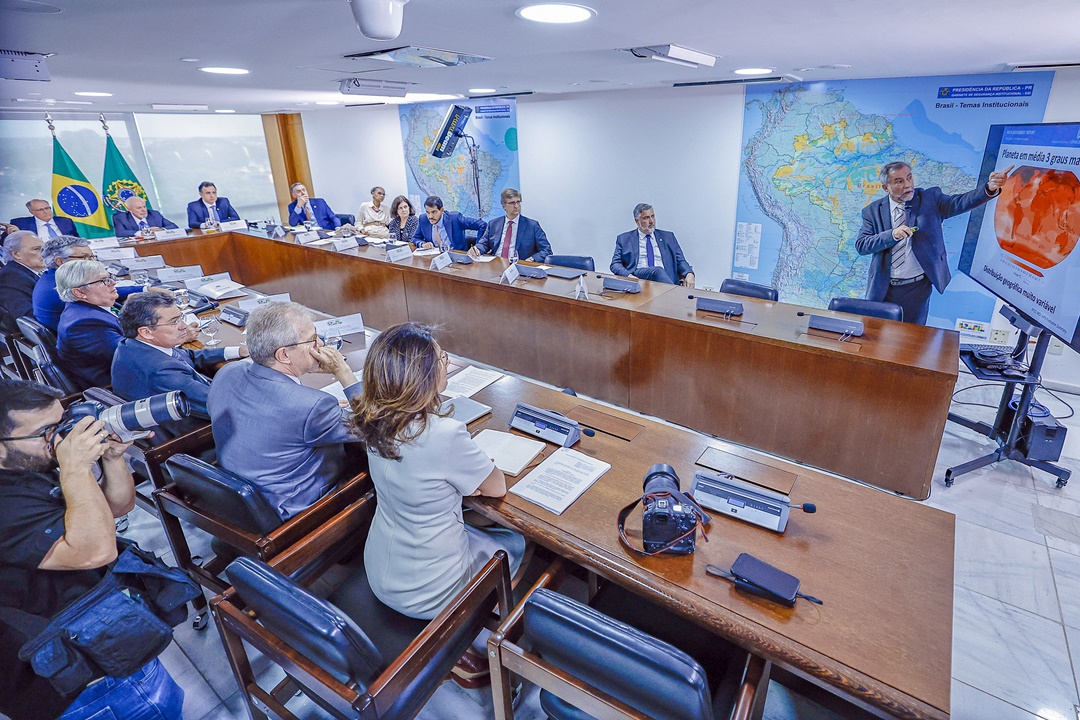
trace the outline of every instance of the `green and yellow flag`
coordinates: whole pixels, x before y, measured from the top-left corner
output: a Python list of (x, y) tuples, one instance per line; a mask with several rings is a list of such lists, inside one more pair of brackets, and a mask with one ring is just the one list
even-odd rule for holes
[(53, 167), (52, 190), (54, 209), (57, 215), (71, 219), (74, 223), (80, 235), (85, 238), (106, 237), (112, 235), (109, 218), (99, 195), (54, 136), (53, 149)]
[(124, 202), (135, 195), (141, 198), (146, 202), (148, 209), (152, 209), (148, 196), (141, 184), (119, 150), (111, 136), (107, 134), (107, 140), (102, 188), (104, 201), (107, 207), (110, 225), (113, 212), (126, 210)]

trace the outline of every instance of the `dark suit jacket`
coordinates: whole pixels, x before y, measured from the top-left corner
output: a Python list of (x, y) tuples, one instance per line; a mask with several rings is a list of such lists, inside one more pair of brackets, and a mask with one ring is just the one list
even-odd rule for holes
[[(323, 198), (309, 198), (313, 214), (319, 226), (326, 230), (333, 230), (341, 226), (341, 222)], [(289, 224), (295, 226), (301, 225), (306, 218), (306, 213), (296, 211), (297, 202), (295, 200), (288, 206), (289, 214)]]
[[(56, 290), (56, 267), (47, 270), (41, 275), (33, 289), (33, 314), (37, 321), (56, 333), (60, 319), (66, 304), (59, 296)], [(135, 287), (116, 288), (121, 301), (131, 294), (142, 291), (142, 287), (134, 286)]]
[[(189, 228), (196, 229), (208, 219), (208, 212), (206, 206), (201, 199), (188, 203), (187, 208), (187, 215)], [(217, 221), (222, 222), (241, 219), (236, 211), (229, 202), (228, 198), (219, 196), (215, 204), (217, 215)]]
[(13, 260), (0, 267), (0, 328), (7, 332), (12, 332), (17, 329), (15, 319), (32, 313), (32, 296), (38, 277), (33, 271)]
[[(941, 225), (943, 220), (968, 211), (991, 200), (983, 186), (965, 194), (945, 195), (938, 186), (925, 189), (916, 188), (912, 200), (907, 203), (906, 225), (919, 228), (911, 238), (913, 253), (938, 293), (943, 291), (951, 279)], [(862, 212), (862, 226), (855, 242), (856, 250), (862, 255), (873, 255), (868, 274), (866, 299), (883, 301), (891, 280), (891, 250), (897, 243), (892, 234), (893, 228), (888, 195), (865, 206)]]
[[(446, 229), (448, 234), (451, 248), (459, 251), (467, 251), (469, 246), (465, 236), (465, 229), (476, 230), (479, 238), (483, 236), (487, 228), (487, 223), (481, 219), (467, 217), (458, 212), (446, 211), (443, 216), (443, 225)], [(411, 242), (418, 246), (424, 243), (433, 243), (432, 234), (432, 226), (426, 215), (417, 215), (419, 221)]]
[[(67, 218), (58, 216), (53, 217), (57, 227), (63, 235), (79, 236), (73, 221)], [(36, 233), (37, 229), (36, 218), (32, 216), (27, 217), (13, 218), (10, 223), (17, 226), (20, 229)], [(40, 239), (47, 240), (47, 236)]]
[[(129, 212), (125, 211), (113, 214), (113, 226), (117, 237), (132, 237), (139, 231), (139, 224)], [(149, 211), (145, 219), (150, 227), (160, 227), (166, 229), (174, 229), (178, 227), (176, 224), (163, 217), (159, 211)]]
[[(516, 242), (517, 258), (538, 262), (543, 262), (552, 252), (551, 247), (542, 228), (538, 222), (519, 214)], [(502, 255), (502, 242), (505, 232), (506, 216), (495, 219), (488, 224), (486, 232), (476, 245), (481, 254)]]
[[(675, 235), (671, 232), (655, 229), (652, 233), (660, 251), (663, 264), (669, 276), (677, 282), (694, 270), (685, 258)], [(617, 236), (616, 245), (610, 267), (611, 272), (617, 275), (631, 276), (638, 266), (639, 244), (638, 230), (635, 229)]]
[[(220, 466), (250, 481), (259, 488), (284, 520), (311, 505), (336, 483), (346, 470), (343, 443), (357, 440), (347, 429), (342, 409), (330, 394), (296, 383), (290, 376), (250, 361), (237, 361), (225, 365), (215, 377), (210, 389), (207, 403)], [(348, 398), (359, 397), (363, 387), (359, 382), (345, 389)]]
[(115, 349), (123, 338), (118, 318), (106, 309), (79, 301), (66, 304), (58, 326), (58, 358), (62, 367), (82, 389), (95, 386), (106, 387), (111, 384), (111, 366)]

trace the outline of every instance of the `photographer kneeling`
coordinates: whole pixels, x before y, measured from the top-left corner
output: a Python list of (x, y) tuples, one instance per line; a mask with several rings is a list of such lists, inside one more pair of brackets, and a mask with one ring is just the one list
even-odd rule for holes
[[(0, 607), (49, 619), (97, 586), (118, 554), (113, 520), (134, 508), (134, 482), (122, 456), (128, 446), (107, 435), (102, 422), (85, 416), (62, 439), (56, 435), (63, 415), (59, 391), (33, 382), (0, 380)], [(18, 651), (35, 633), (19, 623), (11, 623), (9, 610), (0, 626), (0, 711), (14, 719), (60, 717), (64, 720), (82, 720), (110, 708), (100, 716), (131, 719), (180, 718), (184, 694), (156, 658), (125, 678), (104, 677), (90, 683), (75, 696), (62, 697), (25, 662), (19, 660)], [(94, 467), (100, 459), (103, 472), (100, 483), (94, 476)]]

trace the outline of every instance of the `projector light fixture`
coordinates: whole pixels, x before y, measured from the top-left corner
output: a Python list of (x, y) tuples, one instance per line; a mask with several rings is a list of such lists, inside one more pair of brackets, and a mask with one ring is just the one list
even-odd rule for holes
[(702, 66), (714, 67), (717, 57), (712, 55), (673, 44), (664, 44), (666, 45), (630, 48), (629, 52), (639, 58), (646, 58), (690, 68), (696, 68)]

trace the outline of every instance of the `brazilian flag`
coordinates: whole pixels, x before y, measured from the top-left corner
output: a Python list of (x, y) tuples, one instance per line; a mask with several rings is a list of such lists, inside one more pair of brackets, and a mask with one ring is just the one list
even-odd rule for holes
[(54, 136), (53, 149), (53, 171), (52, 186), (53, 204), (57, 215), (71, 219), (74, 223), (80, 235), (85, 238), (106, 237), (113, 234), (107, 214), (99, 195)]
[(116, 145), (111, 135), (107, 135), (107, 140), (102, 188), (103, 188), (103, 199), (107, 207), (110, 225), (113, 212), (126, 211), (125, 201), (134, 196), (142, 198), (146, 202), (148, 210), (152, 208), (144, 188), (138, 180)]

